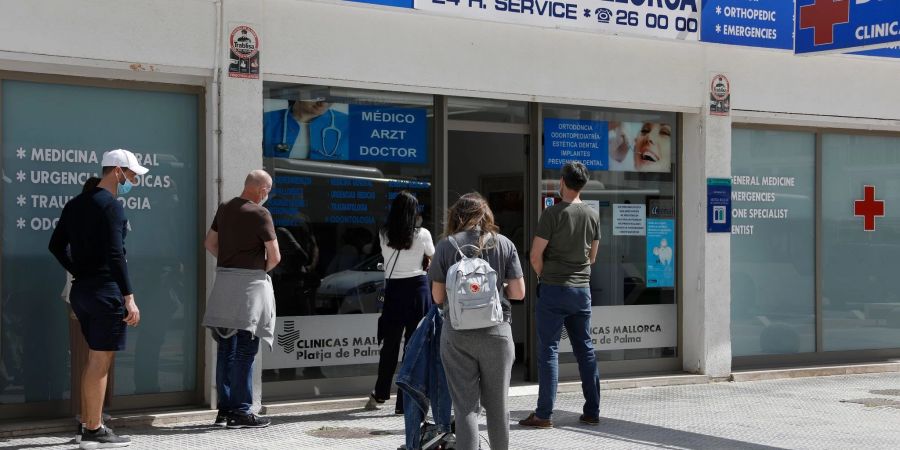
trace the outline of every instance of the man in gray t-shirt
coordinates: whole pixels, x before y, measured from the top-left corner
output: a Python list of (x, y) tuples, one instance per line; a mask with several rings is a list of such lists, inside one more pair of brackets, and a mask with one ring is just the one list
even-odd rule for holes
[(597, 256), (600, 234), (598, 213), (581, 201), (580, 193), (590, 177), (588, 170), (582, 163), (570, 162), (563, 167), (560, 183), (561, 202), (545, 210), (541, 216), (530, 254), (530, 262), (540, 280), (536, 310), (536, 328), (538, 340), (538, 359), (539, 393), (537, 407), (533, 413), (518, 423), (524, 426), (539, 428), (553, 428), (551, 419), (558, 381), (558, 349), (562, 328), (566, 327), (571, 344), (578, 363), (585, 403), (580, 421), (592, 425), (599, 423), (599, 376), (590, 332), (591, 316), (590, 269)]

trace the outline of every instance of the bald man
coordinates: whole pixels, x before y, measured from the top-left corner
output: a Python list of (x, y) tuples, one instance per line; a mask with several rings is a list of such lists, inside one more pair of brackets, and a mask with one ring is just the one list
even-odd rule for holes
[(209, 328), (218, 344), (216, 379), (219, 410), (214, 424), (231, 428), (261, 428), (270, 425), (270, 419), (255, 415), (251, 410), (253, 362), (261, 339), (272, 348), (275, 322), (275, 304), (273, 287), (267, 273), (277, 266), (281, 259), (271, 215), (263, 206), (272, 188), (272, 179), (264, 170), (254, 170), (247, 176), (242, 194), (219, 207), (205, 241), (205, 248), (217, 259), (216, 278), (206, 309), (203, 325)]

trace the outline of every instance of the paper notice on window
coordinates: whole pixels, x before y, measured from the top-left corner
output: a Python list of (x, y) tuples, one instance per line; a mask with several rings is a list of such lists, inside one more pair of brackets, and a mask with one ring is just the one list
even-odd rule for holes
[(613, 204), (613, 236), (642, 236), (646, 235), (646, 204)]

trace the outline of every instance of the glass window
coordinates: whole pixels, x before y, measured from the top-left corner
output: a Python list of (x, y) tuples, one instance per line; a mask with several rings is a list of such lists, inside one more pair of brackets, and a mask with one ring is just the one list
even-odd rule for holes
[[(824, 134), (822, 138), (823, 177), (822, 208), (823, 243), (822, 254), (823, 285), (822, 300), (824, 350), (843, 350), (897, 348), (900, 344), (900, 293), (892, 281), (898, 277), (893, 252), (900, 250), (900, 216), (895, 212), (900, 200), (900, 137)], [(867, 221), (872, 229), (867, 231)]]
[(732, 235), (731, 239), (732, 345), (733, 356), (815, 352), (815, 163), (815, 137), (814, 133), (734, 129), (732, 135)]
[[(64, 203), (79, 193), (88, 177), (99, 174), (102, 152), (121, 147), (133, 150), (150, 170), (128, 195), (119, 196), (129, 222), (126, 244), (131, 279), (142, 318), (140, 327), (128, 329), (127, 349), (116, 356), (115, 395), (192, 391), (196, 386), (198, 273), (198, 132), (199, 100), (196, 94), (100, 88), (4, 80), (2, 84), (3, 232), (0, 361), (0, 403), (40, 402), (70, 398), (69, 371), (81, 369), (69, 360), (69, 309), (61, 295), (67, 279), (64, 271), (46, 248)], [(125, 112), (140, 111), (140, 121)], [(73, 330), (73, 335), (80, 340), (80, 330)]]
[(447, 97), (448, 120), (458, 120), (501, 123), (510, 123), (527, 124), (529, 119), (528, 103), (493, 99), (458, 97)]
[(264, 381), (344, 377), (376, 374), (378, 357), (377, 324), (381, 306), (377, 299), (384, 284), (384, 269), (377, 229), (382, 225), (391, 201), (401, 189), (410, 191), (419, 199), (423, 225), (434, 233), (435, 212), (432, 197), (433, 161), (432, 144), (433, 113), (432, 96), (273, 83), (265, 85), (263, 149), (267, 166), (274, 172), (274, 186), (266, 205), (272, 213), (283, 261), (272, 273), (279, 318), (274, 352), (264, 354)]
[[(597, 260), (592, 269), (590, 286), (594, 311), (592, 329), (598, 356), (601, 360), (624, 360), (675, 356), (677, 342), (676, 275), (678, 244), (676, 240), (676, 161), (678, 141), (675, 113), (619, 111), (548, 105), (544, 107), (542, 204), (546, 208), (561, 200), (558, 193), (562, 165), (569, 160), (580, 160), (591, 170), (591, 177), (580, 197), (599, 212), (602, 233)], [(561, 361), (574, 363), (574, 357), (569, 353), (561, 355)], [(560, 352), (572, 352), (564, 339)]]

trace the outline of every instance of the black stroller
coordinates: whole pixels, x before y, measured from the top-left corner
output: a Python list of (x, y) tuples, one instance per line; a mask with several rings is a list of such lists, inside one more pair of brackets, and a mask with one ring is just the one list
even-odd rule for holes
[[(427, 421), (424, 421), (421, 426), (420, 431), (419, 449), (424, 450), (450, 450), (455, 449), (455, 436), (453, 432), (447, 432), (441, 431), (441, 427)], [(397, 450), (407, 450), (406, 444), (402, 444)]]

